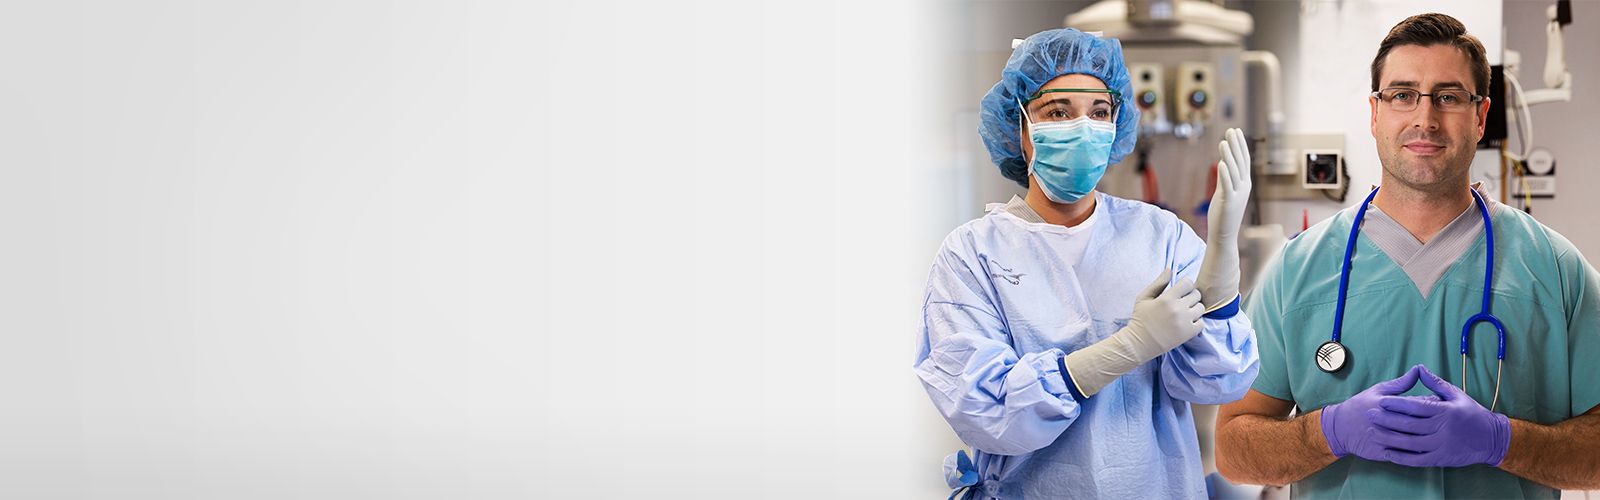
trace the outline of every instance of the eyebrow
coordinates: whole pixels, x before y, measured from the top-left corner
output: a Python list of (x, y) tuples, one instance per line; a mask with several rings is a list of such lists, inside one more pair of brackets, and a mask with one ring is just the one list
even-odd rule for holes
[[(1447, 82), (1438, 82), (1433, 85), (1432, 89), (1466, 89), (1466, 87), (1462, 82), (1449, 81)], [(1403, 87), (1410, 88), (1417, 88), (1417, 82), (1411, 81), (1392, 81), (1385, 88)]]

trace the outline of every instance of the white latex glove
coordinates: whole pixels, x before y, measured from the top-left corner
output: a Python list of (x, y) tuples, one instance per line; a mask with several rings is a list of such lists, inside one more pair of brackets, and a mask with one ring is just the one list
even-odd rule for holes
[(1251, 161), (1247, 142), (1241, 130), (1234, 128), (1226, 131), (1224, 140), (1219, 143), (1220, 160), (1217, 167), (1217, 184), (1209, 207), (1207, 245), (1204, 258), (1196, 278), (1196, 285), (1200, 292), (1207, 311), (1217, 309), (1233, 301), (1239, 295), (1240, 267), (1238, 239), (1252, 185), (1250, 169)]
[(1129, 323), (1107, 338), (1066, 355), (1064, 363), (1081, 394), (1092, 396), (1117, 378), (1138, 366), (1180, 345), (1200, 333), (1202, 326), (1200, 320), (1204, 310), (1200, 302), (1200, 295), (1190, 280), (1184, 279), (1168, 287), (1173, 272), (1168, 269), (1141, 293), (1136, 302)]

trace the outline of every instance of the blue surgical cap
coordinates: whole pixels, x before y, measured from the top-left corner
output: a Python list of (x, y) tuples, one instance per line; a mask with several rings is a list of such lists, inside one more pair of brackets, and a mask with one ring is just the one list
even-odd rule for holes
[(1130, 77), (1123, 59), (1120, 43), (1114, 39), (1104, 39), (1069, 28), (1040, 32), (1029, 37), (1013, 51), (1002, 72), (1000, 79), (981, 100), (979, 132), (992, 159), (1005, 177), (1027, 187), (1028, 173), (1021, 146), (1019, 100), (1027, 100), (1051, 79), (1068, 74), (1086, 74), (1100, 79), (1108, 88), (1119, 92), (1123, 103), (1116, 117), (1116, 133), (1109, 160), (1110, 164), (1116, 164), (1133, 150), (1137, 137), (1136, 129), (1140, 114), (1136, 105), (1130, 105), (1133, 97)]

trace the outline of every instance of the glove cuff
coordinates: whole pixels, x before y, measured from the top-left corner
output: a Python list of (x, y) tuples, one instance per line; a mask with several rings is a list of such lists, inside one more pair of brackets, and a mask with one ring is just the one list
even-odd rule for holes
[(1242, 297), (1236, 293), (1233, 299), (1223, 304), (1213, 307), (1207, 309), (1203, 315), (1204, 318), (1222, 320), (1231, 318), (1239, 312), (1239, 307)]
[(1065, 363), (1066, 356), (1064, 355), (1058, 359), (1058, 365), (1060, 373), (1068, 389), (1068, 391), (1075, 400), (1081, 403), (1089, 398), (1073, 378)]
[(1105, 339), (1062, 356), (1057, 363), (1070, 395), (1081, 400), (1091, 397), (1118, 378), (1149, 359), (1140, 354), (1141, 348), (1136, 345), (1139, 336), (1125, 327)]
[(1508, 451), (1511, 438), (1511, 430), (1509, 422), (1509, 418), (1505, 415), (1497, 413), (1493, 413), (1493, 430), (1492, 434), (1494, 447), (1486, 463), (1493, 467), (1499, 467), (1503, 461)]
[(1335, 431), (1336, 413), (1338, 408), (1338, 404), (1332, 404), (1322, 408), (1319, 418), (1322, 432), (1328, 447), (1333, 455), (1337, 457), (1343, 457), (1349, 453), (1344, 449), (1336, 437)]

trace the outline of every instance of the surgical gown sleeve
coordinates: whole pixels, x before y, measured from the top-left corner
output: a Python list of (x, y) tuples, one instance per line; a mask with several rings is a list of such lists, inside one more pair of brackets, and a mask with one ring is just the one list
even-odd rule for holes
[[(1178, 399), (1201, 404), (1220, 404), (1240, 400), (1250, 387), (1259, 369), (1257, 348), (1253, 329), (1246, 315), (1241, 313), (1225, 319), (1202, 318), (1203, 328), (1200, 334), (1162, 356), (1161, 371), (1162, 383), (1169, 394)], [(1178, 222), (1170, 251), (1177, 277), (1193, 280), (1198, 271), (1206, 246), (1185, 223)]]
[(980, 256), (961, 250), (959, 233), (948, 240), (935, 259), (930, 273), (923, 311), (923, 329), (914, 370), (937, 408), (964, 442), (984, 452), (999, 455), (1021, 455), (1049, 446), (1080, 414), (1080, 405), (1071, 397), (1059, 368), (1063, 352), (1057, 349), (1020, 354), (1010, 345), (1008, 329), (988, 291), (989, 283)]

